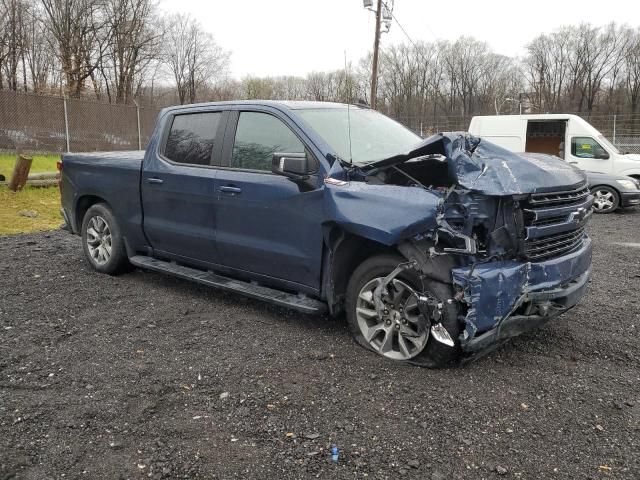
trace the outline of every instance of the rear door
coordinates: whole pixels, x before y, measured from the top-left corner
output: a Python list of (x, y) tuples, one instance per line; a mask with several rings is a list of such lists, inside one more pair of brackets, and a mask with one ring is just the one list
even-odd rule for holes
[(565, 133), (567, 129), (567, 120), (563, 119), (546, 119), (542, 120), (529, 120), (527, 123), (525, 152), (540, 153), (557, 156), (563, 159), (565, 158)]
[(141, 187), (144, 218), (144, 230), (156, 255), (199, 263), (216, 264), (218, 257), (215, 247), (215, 194), (216, 165), (220, 164), (222, 144), (228, 113), (220, 110), (195, 110), (176, 114), (166, 120), (166, 128), (158, 148), (146, 162), (142, 174)]
[(271, 173), (272, 156), (274, 152), (285, 153), (307, 153), (317, 172), (319, 165), (305, 143), (302, 132), (283, 115), (275, 111), (245, 111), (231, 112), (225, 140), (225, 168), (219, 171), (217, 182), (216, 239), (221, 264), (238, 272), (250, 273), (251, 278), (266, 277), (319, 290), (322, 246), (322, 194), (317, 173), (303, 186), (285, 177)]

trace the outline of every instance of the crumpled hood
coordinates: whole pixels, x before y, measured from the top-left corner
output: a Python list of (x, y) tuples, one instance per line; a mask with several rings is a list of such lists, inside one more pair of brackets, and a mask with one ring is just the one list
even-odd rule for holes
[(451, 178), (463, 187), (489, 195), (512, 195), (565, 190), (579, 187), (585, 183), (586, 177), (583, 172), (558, 158), (550, 155), (527, 153), (516, 154), (494, 144), (465, 133), (456, 132), (436, 134), (426, 139), (408, 152), (379, 161), (361, 168), (366, 172), (412, 160), (417, 161), (422, 157), (430, 155), (443, 155), (448, 163), (449, 174)]

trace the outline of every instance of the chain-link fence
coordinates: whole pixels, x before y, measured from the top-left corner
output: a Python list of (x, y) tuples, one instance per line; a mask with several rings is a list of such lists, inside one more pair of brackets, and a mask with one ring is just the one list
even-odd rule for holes
[(105, 103), (94, 101), (27, 94), (0, 89), (0, 149), (39, 152), (89, 151), (98, 150), (135, 150), (145, 147), (152, 132), (159, 109)]
[[(0, 150), (14, 150), (38, 152), (89, 151), (102, 150), (133, 150), (145, 147), (152, 132), (159, 109), (106, 103), (80, 99), (65, 99), (58, 97), (34, 95), (0, 89)], [(640, 153), (640, 114), (606, 115), (593, 115), (577, 113), (588, 121), (623, 152)], [(396, 116), (397, 120), (424, 137), (439, 132), (468, 130), (472, 115), (435, 116)]]

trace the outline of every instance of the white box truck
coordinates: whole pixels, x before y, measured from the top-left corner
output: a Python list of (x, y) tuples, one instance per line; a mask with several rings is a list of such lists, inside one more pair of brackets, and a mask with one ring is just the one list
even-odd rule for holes
[(583, 119), (575, 115), (565, 114), (528, 114), (519, 115), (476, 116), (472, 118), (469, 129), (469, 133), (483, 138), (514, 152), (531, 152), (555, 155), (585, 171), (628, 176), (640, 179), (640, 154), (623, 154), (595, 128)]

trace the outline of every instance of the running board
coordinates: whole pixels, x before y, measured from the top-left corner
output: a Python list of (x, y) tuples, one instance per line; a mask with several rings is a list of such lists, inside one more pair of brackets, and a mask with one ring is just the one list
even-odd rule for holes
[(303, 313), (312, 314), (323, 314), (327, 309), (326, 304), (322, 302), (305, 296), (288, 293), (278, 290), (230, 278), (210, 272), (203, 271), (150, 257), (138, 255), (128, 259), (135, 267), (165, 273), (170, 275), (227, 291), (239, 293), (248, 297), (269, 302), (273, 304), (293, 309)]

